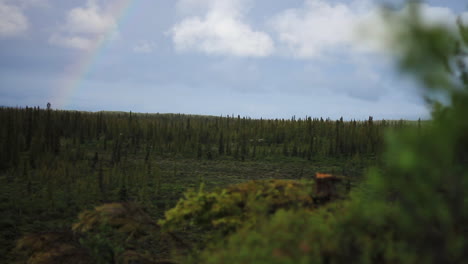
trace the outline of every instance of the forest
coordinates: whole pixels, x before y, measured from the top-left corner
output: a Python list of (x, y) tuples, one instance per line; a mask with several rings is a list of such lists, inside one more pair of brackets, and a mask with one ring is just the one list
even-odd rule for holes
[(456, 30), (424, 25), (414, 7), (405, 19), (389, 14), (394, 30), (393, 34), (399, 48), (396, 58), (403, 73), (412, 75), (424, 87), (423, 96), (432, 110), (431, 119), (426, 121), (382, 120), (332, 120), (327, 118), (255, 119), (237, 116), (207, 116), (113, 112), (84, 112), (35, 107), (0, 107), (0, 236), (2, 262), (8, 263), (466, 263), (468, 259), (468, 194), (468, 71), (466, 57), (468, 50), (468, 29), (459, 19)]
[(173, 207), (187, 189), (198, 189), (202, 183), (207, 190), (249, 180), (272, 179), (310, 179), (318, 171), (337, 173), (349, 179), (353, 184), (359, 180), (364, 167), (375, 163), (383, 143), (383, 131), (417, 125), (403, 121), (373, 121), (372, 117), (365, 121), (349, 121), (311, 118), (282, 120), (258, 120), (231, 116), (221, 117), (172, 114), (141, 114), (118, 112), (87, 112), (54, 110), (49, 107), (42, 109), (38, 107), (12, 108), (0, 108), (1, 136), (1, 153), (0, 162), (2, 171), (1, 186), (3, 221), (2, 255), (6, 255), (13, 246), (13, 241), (26, 232), (39, 232), (49, 229), (53, 230), (71, 225), (79, 212), (104, 203), (130, 202), (143, 206), (153, 217), (162, 217), (165, 210)]

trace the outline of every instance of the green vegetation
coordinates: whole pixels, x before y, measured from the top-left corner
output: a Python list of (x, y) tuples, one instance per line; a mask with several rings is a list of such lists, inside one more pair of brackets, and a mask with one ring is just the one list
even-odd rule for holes
[[(0, 181), (1, 243), (5, 262), (34, 263), (462, 263), (468, 262), (468, 208), (467, 204), (468, 174), (468, 71), (465, 61), (468, 50), (468, 29), (459, 22), (457, 30), (424, 26), (414, 6), (405, 16), (389, 13), (401, 69), (412, 74), (427, 87), (425, 96), (433, 108), (433, 120), (428, 124), (381, 121), (347, 122), (318, 119), (252, 120), (247, 118), (111, 113), (92, 113), (10, 108), (0, 108), (1, 177)], [(320, 181), (311, 177), (317, 172), (328, 172), (339, 175), (338, 194), (329, 202), (318, 199)], [(364, 178), (360, 177), (365, 167), (371, 167)]]
[(353, 121), (349, 122), (318, 119), (256, 120), (245, 118), (153, 114), (76, 112), (34, 108), (0, 108), (0, 132), (1, 164), (0, 183), (1, 239), (1, 255), (9, 256), (15, 240), (26, 234), (47, 231), (62, 231), (69, 228), (81, 211), (104, 203), (121, 202), (132, 202), (141, 206), (155, 219), (162, 218), (165, 211), (174, 206), (186, 190), (199, 188), (203, 183), (207, 191), (250, 180), (273, 179), (309, 179), (318, 171), (332, 172), (347, 176), (355, 182), (365, 167), (375, 162), (383, 141), (383, 130), (389, 127), (395, 128), (406, 126), (402, 121), (394, 122)]
[(182, 230), (192, 226), (207, 232), (213, 231), (220, 232), (224, 235), (246, 224), (260, 212), (260, 215), (270, 214), (281, 208), (307, 208), (312, 207), (313, 201), (313, 182), (307, 181), (302, 183), (294, 180), (271, 180), (267, 181), (252, 181), (231, 186), (218, 192), (191, 191), (186, 193), (184, 198), (180, 200), (174, 208), (166, 212), (164, 220), (160, 221), (161, 226), (170, 230)]

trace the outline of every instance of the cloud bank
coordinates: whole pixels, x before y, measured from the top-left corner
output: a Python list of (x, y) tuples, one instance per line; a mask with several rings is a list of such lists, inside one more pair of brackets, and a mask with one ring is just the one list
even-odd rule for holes
[(181, 13), (189, 13), (191, 9), (201, 11), (202, 15), (190, 15), (172, 27), (170, 31), (176, 50), (182, 52), (191, 50), (211, 55), (228, 55), (239, 56), (262, 57), (273, 54), (274, 46), (272, 39), (267, 33), (253, 29), (250, 25), (245, 22), (245, 1), (237, 0), (186, 0), (178, 2), (178, 6)]
[[(387, 53), (389, 49), (388, 27), (382, 16), (380, 8), (374, 2), (367, 0), (356, 0), (340, 3), (323, 0), (304, 0), (301, 7), (287, 9), (265, 19), (265, 23), (271, 28), (254, 30), (248, 23), (247, 15), (250, 7), (254, 2), (246, 0), (179, 0), (177, 4), (180, 13), (184, 15), (183, 19), (172, 27), (170, 32), (176, 51), (187, 51), (199, 52), (211, 55), (224, 55), (262, 57), (274, 55), (279, 55), (304, 59), (310, 59), (324, 57), (339, 52), (359, 54), (364, 53)], [(457, 14), (447, 7), (437, 7), (426, 4), (420, 4), (422, 21), (428, 26), (441, 25), (453, 28), (458, 14), (468, 22), (468, 12)], [(404, 8), (399, 13), (408, 12), (408, 8)]]

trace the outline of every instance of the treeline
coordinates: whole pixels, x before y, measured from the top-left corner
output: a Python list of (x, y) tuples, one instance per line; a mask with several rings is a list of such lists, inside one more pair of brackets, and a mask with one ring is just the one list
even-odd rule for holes
[(241, 160), (279, 156), (299, 157), (310, 160), (315, 158), (352, 156), (357, 154), (367, 156), (376, 154), (381, 150), (383, 141), (382, 132), (389, 127), (400, 127), (404, 125), (404, 121), (373, 121), (372, 117), (365, 121), (349, 121), (312, 118), (296, 119), (254, 119), (228, 116), (224, 117), (198, 116), (175, 114), (146, 114), (99, 112), (95, 113), (34, 108), (0, 108), (0, 150), (0, 170), (18, 167), (22, 159), (27, 158), (29, 165), (34, 169), (44, 155), (56, 155), (73, 149), (80, 148), (85, 144), (97, 144), (99, 148), (96, 155), (101, 151), (110, 153), (109, 162), (118, 163), (133, 153), (144, 152), (146, 160), (155, 155), (167, 157), (176, 155), (193, 158), (208, 159), (223, 157), (230, 157)]

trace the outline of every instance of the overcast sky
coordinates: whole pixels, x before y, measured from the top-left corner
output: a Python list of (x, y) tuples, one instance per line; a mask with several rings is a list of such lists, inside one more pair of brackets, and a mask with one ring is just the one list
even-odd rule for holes
[[(352, 119), (364, 119), (371, 115), (378, 119), (408, 119), (427, 118), (429, 111), (420, 97), (417, 86), (410, 78), (397, 74), (386, 44), (382, 22), (378, 15), (379, 2), (367, 0), (343, 1), (333, 0), (78, 0), (0, 0), (0, 106), (44, 106), (50, 101), (53, 108), (94, 111), (104, 110), (219, 115), (238, 114), (255, 118), (326, 117)], [(458, 15), (468, 19), (467, 2), (460, 0), (425, 1), (423, 12), (428, 23), (444, 23), (451, 26)], [(364, 30), (373, 34), (377, 39), (361, 36)], [(402, 1), (386, 1), (398, 6)]]

